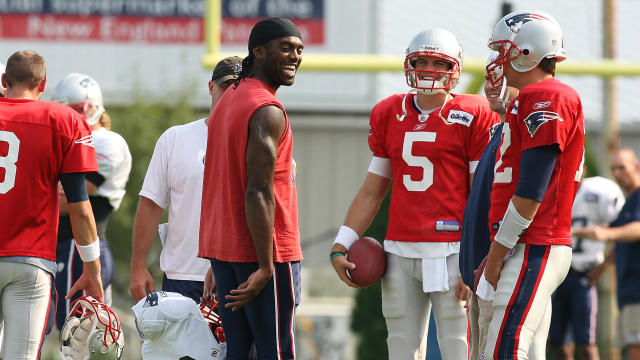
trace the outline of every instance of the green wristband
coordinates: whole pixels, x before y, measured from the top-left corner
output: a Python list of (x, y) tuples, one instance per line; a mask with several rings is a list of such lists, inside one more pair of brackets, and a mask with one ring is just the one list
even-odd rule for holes
[(332, 260), (336, 257), (341, 256), (345, 256), (347, 255), (343, 252), (334, 252), (330, 254), (330, 260)]

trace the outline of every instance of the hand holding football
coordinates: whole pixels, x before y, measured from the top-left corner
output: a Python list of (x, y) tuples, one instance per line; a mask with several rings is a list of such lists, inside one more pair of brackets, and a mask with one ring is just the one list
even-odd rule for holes
[(349, 249), (347, 256), (348, 261), (355, 264), (356, 268), (352, 271), (348, 271), (350, 277), (352, 281), (361, 286), (367, 287), (373, 285), (381, 279), (386, 269), (386, 257), (383, 248), (379, 242), (372, 238), (368, 237), (363, 237), (356, 241)]

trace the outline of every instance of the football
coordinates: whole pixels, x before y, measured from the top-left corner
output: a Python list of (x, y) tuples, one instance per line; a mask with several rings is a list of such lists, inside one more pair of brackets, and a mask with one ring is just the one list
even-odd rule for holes
[(383, 248), (379, 242), (370, 237), (363, 237), (356, 241), (350, 248), (347, 254), (347, 260), (356, 265), (356, 269), (348, 272), (352, 281), (361, 286), (367, 287), (373, 285), (381, 279), (386, 269), (386, 257)]
[(478, 284), (485, 267), (487, 261), (487, 257), (486, 256), (480, 264), (474, 275), (475, 275), (473, 291), (475, 292), (477, 289)]

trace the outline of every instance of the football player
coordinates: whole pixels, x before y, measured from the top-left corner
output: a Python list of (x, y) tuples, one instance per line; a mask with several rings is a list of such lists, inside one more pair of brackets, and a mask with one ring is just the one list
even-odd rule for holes
[(0, 98), (0, 167), (3, 175), (0, 184), (0, 219), (3, 219), (0, 234), (0, 321), (4, 321), (4, 346), (2, 355), (4, 359), (38, 359), (47, 325), (47, 311), (52, 300), (53, 277), (56, 272), (56, 235), (58, 212), (58, 180), (67, 194), (70, 218), (78, 245), (82, 274), (69, 291), (70, 296), (83, 289), (91, 296), (102, 301), (103, 291), (100, 275), (100, 250), (95, 223), (84, 180), (84, 173), (97, 171), (96, 155), (89, 127), (79, 114), (60, 104), (39, 101), (46, 86), (46, 66), (43, 58), (33, 51), (25, 50), (14, 53), (8, 60), (2, 82), (7, 89), (7, 98)]
[(371, 112), (369, 142), (373, 157), (364, 182), (349, 209), (344, 224), (339, 231), (329, 257), (340, 279), (350, 286), (358, 287), (347, 275), (346, 270), (353, 270), (355, 265), (347, 261), (345, 255), (349, 248), (365, 231), (374, 217), (387, 190), (392, 187), (388, 229), (384, 243), (387, 259), (387, 269), (382, 281), (382, 308), (388, 331), (387, 345), (390, 359), (423, 359), (426, 353), (427, 326), (432, 307), (438, 330), (438, 341), (444, 359), (468, 359), (467, 319), (463, 300), (467, 300), (468, 288), (461, 282), (458, 261), (460, 234), (463, 212), (475, 168), (488, 141), (490, 127), (500, 121), (498, 115), (491, 111), (486, 99), (478, 95), (457, 95), (450, 93), (458, 82), (462, 69), (463, 49), (455, 35), (441, 27), (417, 33), (407, 48), (404, 69), (407, 84), (412, 88), (409, 93), (391, 95), (377, 104)]
[[(460, 247), (460, 269), (462, 278), (465, 284), (473, 289), (469, 307), (469, 318), (471, 334), (471, 359), (477, 360), (481, 349), (485, 348), (488, 325), (493, 315), (492, 303), (493, 297), (481, 294), (474, 287), (476, 275), (476, 271), (488, 252), (490, 244), (490, 234), (487, 226), (490, 203), (490, 193), (492, 188), (495, 157), (501, 138), (503, 124), (506, 113), (506, 106), (518, 95), (518, 90), (512, 87), (507, 87), (504, 82), (494, 85), (485, 74), (484, 92), (489, 102), (490, 108), (499, 115), (502, 122), (491, 128), (491, 139), (485, 149), (474, 173), (472, 188), (466, 204), (463, 220)], [(494, 50), (487, 59), (487, 64), (491, 63), (499, 55)]]
[[(123, 198), (131, 167), (131, 155), (126, 142), (122, 136), (110, 130), (110, 120), (103, 105), (102, 92), (97, 82), (87, 74), (71, 73), (64, 77), (55, 87), (52, 99), (68, 106), (80, 113), (90, 127), (95, 147), (99, 171), (85, 175), (88, 194), (96, 222), (101, 251), (102, 281), (105, 288), (105, 303), (111, 306), (111, 283), (114, 273), (113, 259), (106, 236), (106, 229), (109, 217), (113, 211), (117, 210)], [(70, 310), (70, 304), (76, 297), (65, 299), (69, 289), (81, 272), (74, 236), (71, 230), (66, 198), (61, 191), (60, 204), (60, 219), (58, 232), (56, 289), (59, 294), (56, 315), (56, 324), (60, 330)]]
[[(212, 298), (215, 291), (215, 281), (208, 261), (197, 257), (198, 248), (201, 202), (209, 117), (167, 129), (158, 139), (141, 188), (133, 229), (133, 241), (131, 261), (130, 292), (133, 300), (139, 300), (155, 290), (154, 281), (146, 266), (147, 257), (159, 228), (162, 249), (160, 256), (160, 266), (163, 273), (162, 290), (176, 292), (189, 297), (198, 303), (201, 297)], [(226, 90), (236, 80), (241, 69), (241, 58), (235, 56), (220, 60), (213, 71), (211, 79), (208, 83), (211, 98), (210, 113)], [(168, 223), (160, 224), (164, 208), (168, 208)], [(206, 292), (203, 297), (203, 287)]]
[[(574, 349), (580, 359), (596, 360), (599, 358), (596, 336), (598, 306), (598, 298), (595, 284), (602, 273), (599, 266), (604, 262), (605, 243), (591, 239), (573, 236), (573, 240), (571, 266), (566, 278), (556, 291), (552, 300), (553, 308), (549, 340), (550, 344), (557, 347), (559, 359), (574, 359)], [(614, 220), (624, 203), (624, 197), (620, 188), (612, 181), (603, 177), (596, 176), (582, 179), (572, 209), (572, 228), (579, 228), (587, 226), (602, 225), (606, 226)]]
[(629, 148), (622, 148), (615, 153), (611, 162), (611, 170), (613, 176), (624, 192), (627, 197), (624, 205), (616, 218), (609, 227), (595, 226), (575, 230), (573, 235), (603, 241), (616, 241), (615, 249), (608, 256), (602, 267), (615, 261), (617, 277), (617, 298), (620, 311), (621, 335), (621, 342), (628, 352), (629, 360), (640, 360), (640, 280), (640, 267), (637, 260), (640, 256), (640, 163), (634, 151)]
[(561, 26), (550, 16), (540, 11), (518, 11), (505, 16), (496, 24), (489, 43), (491, 49), (499, 52), (499, 56), (486, 67), (490, 80), (495, 84), (505, 80), (507, 84), (520, 90), (518, 97), (509, 105), (502, 131), (501, 145), (497, 152), (489, 218), (489, 223), (492, 240), (484, 272), (485, 278), (495, 291), (493, 307), (494, 315), (489, 327), (484, 357), (498, 359), (544, 358), (545, 353), (529, 355), (531, 344), (548, 336), (552, 294), (567, 274), (571, 260), (571, 209), (581, 176), (583, 159), (584, 133), (582, 104), (576, 91), (554, 78), (556, 63), (566, 59)]

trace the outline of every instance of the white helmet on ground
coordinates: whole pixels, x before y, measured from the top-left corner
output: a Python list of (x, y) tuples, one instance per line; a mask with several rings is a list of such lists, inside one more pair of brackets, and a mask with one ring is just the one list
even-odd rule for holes
[(132, 307), (139, 336), (143, 340), (142, 349), (142, 359), (147, 360), (174, 360), (186, 357), (199, 360), (218, 360), (226, 358), (226, 345), (224, 339), (220, 340), (215, 338), (201, 310), (195, 301), (178, 293), (160, 291), (149, 294)]
[(124, 348), (124, 338), (119, 319), (115, 313), (106, 305), (89, 296), (79, 298), (72, 303), (71, 310), (61, 330), (61, 339), (62, 343), (61, 354), (61, 360), (119, 360)]
[[(420, 92), (427, 94), (443, 93), (448, 92), (454, 88), (457, 84), (462, 70), (463, 56), (463, 50), (462, 45), (453, 33), (443, 28), (434, 28), (421, 32), (414, 37), (407, 48), (404, 67), (407, 84), (411, 87), (416, 89)], [(415, 63), (418, 57), (434, 57), (445, 61), (451, 65), (446, 71), (426, 70), (419, 70), (415, 69)], [(428, 75), (425, 80), (424, 75)]]
[(87, 75), (78, 73), (70, 73), (56, 85), (52, 99), (53, 100), (69, 106), (73, 108), (82, 114), (89, 125), (93, 125), (98, 122), (105, 111), (103, 104), (102, 93), (99, 85), (94, 79)]
[(553, 17), (543, 12), (535, 10), (526, 10), (511, 13), (505, 16), (496, 24), (488, 44), (489, 48), (499, 52), (499, 56), (485, 68), (493, 84), (498, 84), (503, 75), (499, 76), (492, 75), (500, 67), (508, 63), (518, 72), (525, 72), (534, 68), (545, 58), (556, 58), (558, 62), (566, 60), (566, 53), (563, 44), (563, 33), (560, 26)]

